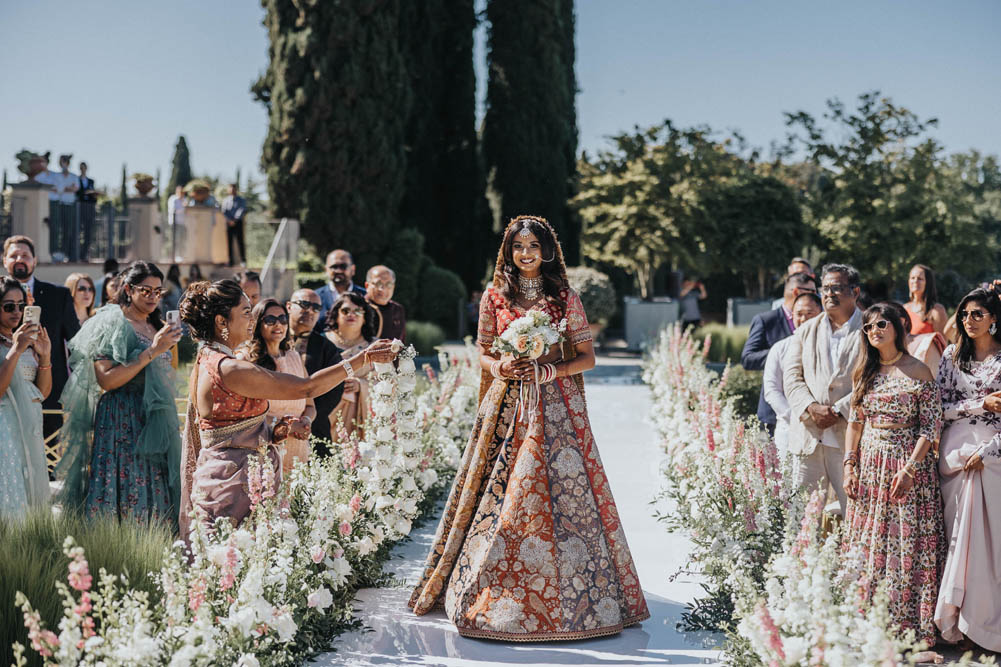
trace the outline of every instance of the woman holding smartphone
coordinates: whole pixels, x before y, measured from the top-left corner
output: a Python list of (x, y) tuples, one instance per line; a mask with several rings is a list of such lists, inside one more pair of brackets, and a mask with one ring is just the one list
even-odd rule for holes
[(64, 506), (81, 509), (88, 517), (103, 514), (141, 522), (166, 521), (176, 528), (180, 491), (180, 436), (175, 404), (170, 350), (182, 336), (179, 324), (161, 322), (159, 305), (163, 292), (163, 273), (152, 263), (137, 261), (122, 274), (115, 307), (101, 308), (70, 342), (72, 376), (61, 397), (68, 417), (63, 433), (67, 448), (57, 469), (57, 476), (65, 480), (61, 496)]
[(28, 297), (21, 283), (9, 277), (0, 278), (0, 518), (22, 517), (29, 507), (45, 505), (50, 498), (42, 428), (42, 400), (50, 393), (52, 381), (49, 338), (39, 323), (21, 323)]

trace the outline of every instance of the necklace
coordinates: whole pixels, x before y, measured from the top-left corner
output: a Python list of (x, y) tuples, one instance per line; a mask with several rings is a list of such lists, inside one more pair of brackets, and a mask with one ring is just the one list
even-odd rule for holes
[(14, 346), (13, 339), (4, 334), (0, 333), (0, 342), (8, 347), (13, 348)]
[(880, 364), (886, 366), (894, 365), (896, 363), (902, 358), (903, 352), (901, 351), (892, 359), (888, 361), (883, 361), (885, 360), (880, 359)]
[(519, 275), (519, 291), (524, 297), (530, 301), (534, 301), (540, 297), (542, 293), (543, 279), (541, 275), (533, 278), (529, 278)]

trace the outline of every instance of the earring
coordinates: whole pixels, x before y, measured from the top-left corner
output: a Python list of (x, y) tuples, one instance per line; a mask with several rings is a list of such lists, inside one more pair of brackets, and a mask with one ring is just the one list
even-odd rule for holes
[(992, 335), (996, 334), (997, 329), (997, 325), (996, 321), (990, 325), (989, 329), (989, 333)]
[(230, 333), (227, 326), (223, 326), (221, 329), (220, 334), (221, 337), (224, 342), (228, 342), (230, 335)]

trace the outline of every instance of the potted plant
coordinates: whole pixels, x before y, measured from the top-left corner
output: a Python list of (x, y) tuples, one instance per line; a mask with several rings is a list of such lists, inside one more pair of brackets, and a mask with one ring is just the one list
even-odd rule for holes
[(211, 194), (211, 186), (205, 179), (194, 179), (185, 186), (185, 190), (194, 201), (199, 204), (204, 204), (209, 198)]
[(154, 177), (148, 174), (139, 172), (132, 175), (135, 182), (135, 187), (140, 196), (147, 197), (154, 188)]
[(592, 337), (596, 340), (616, 310), (616, 294), (610, 278), (606, 274), (589, 267), (582, 266), (567, 268), (567, 275), (570, 286), (580, 297), (591, 328)]
[(46, 170), (48, 163), (48, 153), (42, 155), (26, 149), (23, 149), (14, 156), (18, 162), (18, 169), (26, 176), (29, 182), (37, 182), (34, 177)]

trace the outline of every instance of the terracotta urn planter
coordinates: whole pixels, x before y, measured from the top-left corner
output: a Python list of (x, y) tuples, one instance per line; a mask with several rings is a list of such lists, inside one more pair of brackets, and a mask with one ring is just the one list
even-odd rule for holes
[(191, 196), (194, 201), (199, 204), (204, 204), (207, 199), (209, 198), (211, 191), (209, 187), (198, 186), (191, 190)]
[(44, 157), (40, 156), (30, 158), (28, 162), (28, 170), (26, 174), (28, 178), (28, 181), (35, 182), (35, 177), (44, 171), (47, 163)]
[(141, 197), (148, 197), (149, 193), (154, 189), (153, 179), (142, 179), (140, 180), (136, 180), (135, 187)]

